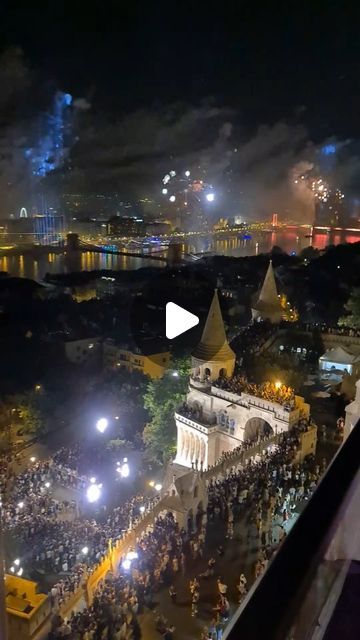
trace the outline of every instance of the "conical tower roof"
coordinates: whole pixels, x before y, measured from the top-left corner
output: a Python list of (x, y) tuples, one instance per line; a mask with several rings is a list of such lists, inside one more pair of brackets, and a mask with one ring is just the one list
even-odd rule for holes
[(200, 342), (194, 350), (192, 356), (197, 359), (205, 362), (212, 361), (227, 361), (236, 357), (228, 344), (219, 302), (217, 290), (216, 288)]
[(262, 286), (258, 300), (269, 305), (274, 306), (279, 306), (279, 302), (278, 295), (272, 263), (272, 261), (270, 260), (267, 272)]

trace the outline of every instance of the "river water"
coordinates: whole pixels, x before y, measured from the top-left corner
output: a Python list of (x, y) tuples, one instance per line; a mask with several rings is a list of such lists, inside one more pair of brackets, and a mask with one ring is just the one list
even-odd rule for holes
[[(337, 231), (330, 234), (318, 233), (311, 238), (305, 238), (306, 230), (294, 227), (290, 229), (268, 232), (257, 232), (251, 233), (251, 238), (246, 240), (236, 236), (206, 237), (193, 236), (182, 245), (182, 249), (185, 254), (191, 253), (212, 252), (221, 255), (238, 257), (254, 255), (269, 252), (273, 246), (277, 245), (287, 252), (297, 254), (310, 245), (317, 249), (323, 249), (330, 244), (338, 244), (344, 242), (360, 242), (360, 231)], [(87, 271), (104, 269), (117, 270), (131, 270), (147, 266), (163, 267), (165, 263), (149, 259), (88, 252), (84, 252), (70, 258), (65, 255), (49, 253), (37, 258), (27, 255), (0, 257), (0, 271), (5, 271), (14, 276), (24, 277), (41, 280), (46, 273), (63, 273), (75, 271)]]

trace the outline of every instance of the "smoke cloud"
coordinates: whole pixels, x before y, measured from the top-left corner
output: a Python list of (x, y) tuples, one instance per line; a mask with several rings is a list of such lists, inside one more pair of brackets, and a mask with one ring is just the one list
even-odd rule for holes
[[(283, 121), (260, 126), (251, 135), (242, 128), (241, 116), (236, 110), (216, 105), (210, 98), (197, 106), (181, 103), (139, 109), (116, 117), (100, 113), (85, 96), (73, 99), (74, 132), (63, 165), (45, 177), (37, 179), (37, 188), (46, 189), (49, 185), (58, 191), (118, 192), (122, 199), (149, 196), (161, 202), (162, 177), (172, 169), (180, 172), (190, 169), (191, 175), (212, 184), (217, 195), (216, 202), (211, 208), (215, 216), (240, 214), (245, 218), (268, 219), (277, 211), (280, 220), (285, 218), (311, 223), (314, 213), (314, 201), (309, 182), (301, 180), (301, 175), (321, 175), (351, 196), (357, 196), (360, 173), (360, 152), (357, 142), (332, 138), (319, 144), (312, 141), (305, 126), (294, 122)], [(0, 58), (0, 163), (1, 215), (7, 215), (26, 203), (34, 183), (24, 152), (33, 138), (40, 113), (45, 112), (54, 96), (43, 91), (36, 75), (29, 70), (20, 49), (13, 48), (4, 52)], [(303, 118), (305, 114), (300, 113), (295, 117)]]

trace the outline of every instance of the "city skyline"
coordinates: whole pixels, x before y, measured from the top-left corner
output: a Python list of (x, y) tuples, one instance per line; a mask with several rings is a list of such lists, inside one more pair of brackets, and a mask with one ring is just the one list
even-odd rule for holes
[[(109, 7), (108, 19), (96, 33), (94, 12), (87, 9), (82, 16), (81, 2), (73, 15), (66, 4), (61, 25), (51, 20), (47, 10), (35, 9), (31, 31), (27, 29), (27, 9), (20, 6), (12, 13), (3, 7), (0, 46), (3, 93), (0, 105), (3, 132), (0, 168), (1, 208), (6, 212), (37, 205), (42, 199), (57, 204), (63, 193), (120, 192), (122, 200), (148, 198), (161, 201), (162, 177), (173, 169), (179, 174), (189, 169), (194, 178), (212, 185), (218, 197), (206, 211), (207, 216), (242, 214), (251, 219), (267, 219), (274, 211), (301, 222), (310, 222), (314, 212), (307, 196), (294, 189), (293, 175), (309, 170), (335, 183), (356, 205), (359, 199), (359, 150), (357, 121), (354, 117), (358, 77), (350, 63), (358, 45), (351, 37), (353, 22), (345, 10), (332, 8), (320, 13), (309, 7), (291, 12), (281, 5), (277, 13), (243, 7), (245, 23), (228, 30), (229, 15), (222, 9), (215, 29), (209, 12), (193, 11), (185, 27), (182, 11), (171, 25), (171, 11), (162, 12), (159, 7), (150, 16), (147, 7), (139, 14), (123, 7)], [(298, 64), (301, 55), (314, 64)], [(337, 26), (337, 38), (333, 38), (331, 26)], [(352, 94), (350, 112), (346, 96)], [(335, 66), (325, 64), (326, 54)], [(99, 42), (91, 51), (90, 40)], [(183, 38), (187, 29), (194, 37)], [(122, 38), (115, 38), (117, 25)], [(80, 14), (85, 22), (78, 26)], [(67, 48), (62, 46), (67, 35)]]

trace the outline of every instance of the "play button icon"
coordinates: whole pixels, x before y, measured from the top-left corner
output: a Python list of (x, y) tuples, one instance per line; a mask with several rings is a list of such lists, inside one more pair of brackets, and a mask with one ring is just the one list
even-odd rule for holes
[(199, 324), (199, 318), (182, 307), (172, 302), (168, 302), (166, 305), (166, 336), (169, 340), (175, 338)]

